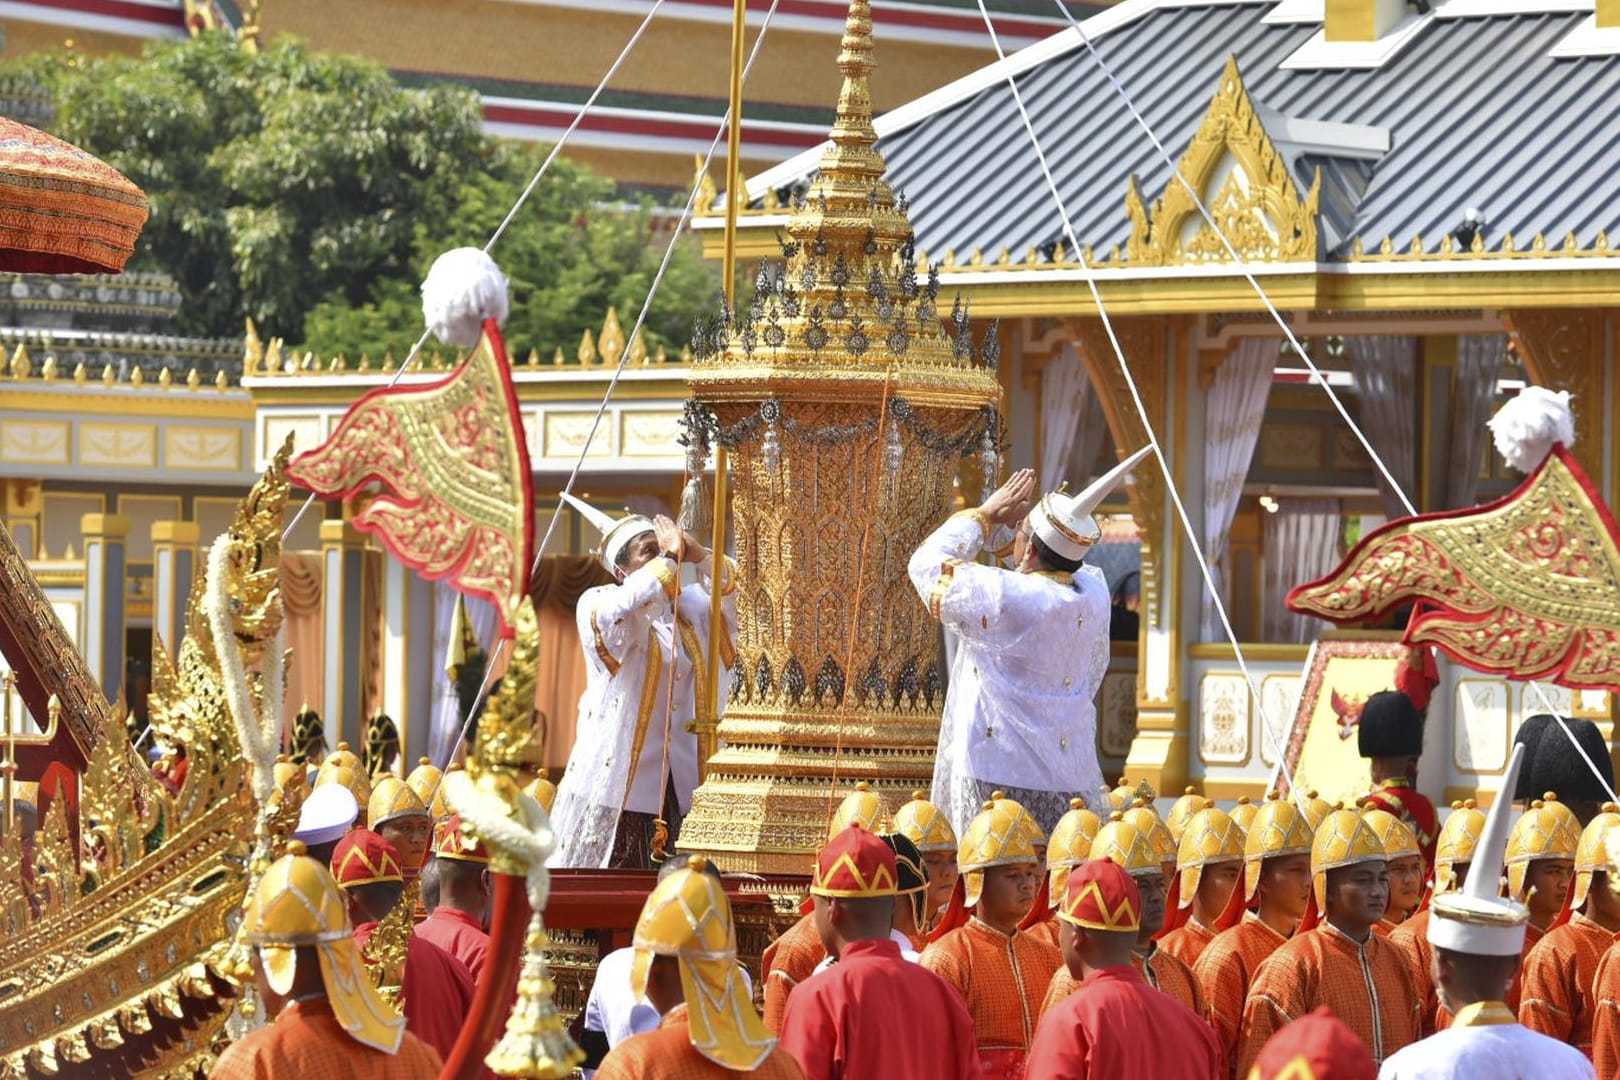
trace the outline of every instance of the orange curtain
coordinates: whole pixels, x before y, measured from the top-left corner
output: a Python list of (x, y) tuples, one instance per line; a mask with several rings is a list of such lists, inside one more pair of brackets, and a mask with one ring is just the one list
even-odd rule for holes
[(306, 703), (324, 717), (323, 698), (324, 658), (322, 612), (323, 579), (321, 557), (318, 553), (284, 551), (281, 556), (280, 586), (287, 646), (293, 652), (286, 679), (284, 706), (286, 730), (290, 732), (294, 718)]
[(545, 558), (531, 592), (536, 604), (540, 635), (539, 680), (535, 706), (545, 720), (545, 759), (554, 780), (560, 777), (574, 743), (578, 720), (577, 707), (587, 681), (587, 670), (575, 619), (577, 603), (585, 590), (614, 580), (594, 557), (586, 556), (551, 556)]

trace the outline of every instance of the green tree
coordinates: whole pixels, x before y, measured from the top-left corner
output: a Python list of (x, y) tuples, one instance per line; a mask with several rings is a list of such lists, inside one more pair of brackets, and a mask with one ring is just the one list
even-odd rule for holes
[[(608, 307), (617, 307), (627, 334), (640, 311), (670, 238), (658, 227), (659, 211), (646, 199), (627, 204), (617, 197), (613, 182), (563, 157), (552, 166), (491, 253), (510, 281), (512, 311), (507, 326), (508, 349), (519, 360), (534, 348), (547, 357), (560, 345), (570, 360), (582, 329), (599, 326)], [(377, 281), (365, 303), (352, 305), (344, 295), (334, 295), (314, 308), (304, 325), (305, 347), (321, 355), (394, 352), (399, 359), (423, 331), (418, 286), (437, 254), (456, 246), (482, 246), (500, 223), (546, 156), (546, 146), (498, 141), (481, 169), (465, 174), (448, 217), (425, 219), (418, 224), (414, 274)], [(712, 305), (719, 290), (719, 270), (702, 259), (696, 240), (681, 238), (649, 313), (644, 335), (651, 348), (663, 345), (678, 350), (689, 338), (694, 317)]]
[[(421, 334), (418, 286), (435, 255), (452, 246), (484, 244), (542, 160), (546, 148), (485, 138), (477, 95), (451, 86), (405, 89), (381, 66), (365, 59), (313, 52), (296, 39), (282, 38), (258, 54), (245, 52), (227, 35), (206, 35), (191, 41), (150, 43), (141, 57), (71, 58), (37, 53), (5, 67), (48, 85), (57, 103), (56, 133), (107, 159), (147, 191), (153, 209), (130, 269), (166, 271), (181, 284), (185, 297), (177, 332), (201, 337), (236, 336), (251, 314), (265, 336), (279, 335), (324, 355), (401, 352)], [(564, 159), (554, 165), (493, 253), (512, 281), (513, 314), (507, 329), (515, 355), (567, 345), (615, 304), (628, 322), (639, 310), (668, 236), (653, 231), (654, 207), (646, 201), (623, 205), (612, 181)], [(719, 277), (683, 239), (650, 317), (647, 336), (653, 345), (685, 342), (694, 316), (712, 304)]]
[(181, 283), (185, 297), (180, 332), (206, 336), (239, 335), (244, 314), (255, 314), (270, 332), (298, 334), (307, 309), (336, 290), (347, 289), (358, 302), (374, 278), (407, 270), (417, 220), (445, 210), (462, 174), (477, 167), (484, 145), (478, 101), (471, 92), (449, 87), (404, 91), (381, 66), (361, 58), (311, 52), (298, 40), (284, 38), (258, 54), (246, 52), (225, 35), (206, 35), (194, 41), (150, 43), (140, 58), (117, 56), (66, 63), (61, 55), (30, 58), (26, 63), (54, 89), (58, 112), (55, 132), (108, 160), (146, 190), (153, 208), (131, 268), (166, 271)]

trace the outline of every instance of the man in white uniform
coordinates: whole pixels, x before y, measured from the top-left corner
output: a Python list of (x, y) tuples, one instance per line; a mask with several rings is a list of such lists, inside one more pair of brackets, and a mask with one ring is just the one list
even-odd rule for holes
[[(1449, 1028), (1408, 1046), (1384, 1060), (1378, 1080), (1519, 1080), (1531, 1077), (1556, 1077), (1560, 1080), (1594, 1080), (1593, 1063), (1576, 1048), (1520, 1025), (1504, 1001), (1518, 970), (1530, 911), (1516, 899), (1500, 897), (1498, 875), (1472, 872), (1460, 890), (1433, 897), (1427, 939), (1434, 946), (1431, 972), (1442, 1003), (1455, 1015)], [(1506, 851), (1511, 802), (1502, 796), (1493, 803), (1472, 863), (1476, 868), (1502, 866)], [(1516, 747), (1500, 791), (1512, 793), (1524, 753), (1523, 745)]]
[[(1095, 794), (1104, 786), (1096, 755), (1095, 699), (1109, 659), (1110, 594), (1102, 572), (1082, 562), (1102, 533), (1092, 514), (1102, 500), (1150, 450), (1145, 447), (1076, 496), (1054, 491), (1030, 507), (1036, 488), (1033, 470), (1018, 471), (979, 507), (953, 515), (921, 545), (909, 563), (910, 578), (931, 614), (958, 637), (937, 752), (931, 800), (945, 811), (960, 836), (996, 789), (1025, 806), (1047, 834), (1066, 811), (1073, 793)], [(1014, 527), (1018, 530), (1010, 546), (1012, 569), (976, 564), (975, 556)]]
[[(664, 850), (673, 852), (681, 816), (687, 812), (698, 780), (697, 739), (689, 727), (706, 678), (713, 562), (710, 552), (666, 517), (631, 516), (617, 521), (564, 493), (563, 498), (604, 534), (599, 558), (619, 583), (590, 589), (578, 600), (576, 618), (588, 670), (587, 686), (580, 700), (576, 739), (551, 817), (559, 844), (550, 864), (559, 867), (648, 868), (660, 819), (668, 832)], [(725, 557), (722, 571), (723, 609), (727, 627), (721, 639), (722, 683), (717, 700), (723, 704), (733, 653), (735, 617), (735, 563)], [(681, 563), (694, 564), (699, 581), (681, 587)]]

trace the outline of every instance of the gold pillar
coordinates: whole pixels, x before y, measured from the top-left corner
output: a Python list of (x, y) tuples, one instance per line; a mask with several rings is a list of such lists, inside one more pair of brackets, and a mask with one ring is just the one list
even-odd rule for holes
[(150, 526), (153, 546), (153, 630), (172, 656), (177, 655), (184, 628), (186, 605), (194, 577), (201, 568), (197, 561), (201, 527), (195, 522), (173, 521), (159, 521)]
[(689, 385), (719, 426), (711, 433), (730, 455), (739, 568), (737, 658), (732, 696), (718, 730), (725, 745), (712, 759), (681, 832), (680, 850), (714, 853), (729, 870), (803, 876), (838, 797), (862, 779), (897, 800), (931, 780), (941, 705), (937, 628), (912, 588), (906, 571), (911, 554), (950, 511), (952, 480), (961, 457), (975, 454), (1001, 391), (994, 372), (945, 337), (926, 268), (919, 279), (908, 217), (886, 181), (872, 126), (867, 76), (872, 66), (869, 3), (853, 0), (838, 62), (844, 77), (832, 139), (806, 203), (791, 216), (780, 277), (769, 271), (751, 309), (701, 332)]
[(126, 546), (131, 524), (128, 518), (119, 514), (93, 513), (82, 515), (81, 528), (84, 543), (85, 593), (79, 643), (87, 666), (98, 680), (109, 701), (116, 699), (124, 681), (126, 610), (127, 605)]
[(319, 525), (323, 572), (323, 697), (328, 745), (347, 740), (356, 751), (364, 745), (366, 720), (361, 699), (364, 629), (362, 625), (363, 563), (366, 537), (345, 520), (326, 520)]
[(42, 484), (40, 480), (21, 478), (0, 478), (0, 514), (6, 527), (10, 530), (13, 540), (26, 559), (38, 558), (43, 528), (43, 511)]

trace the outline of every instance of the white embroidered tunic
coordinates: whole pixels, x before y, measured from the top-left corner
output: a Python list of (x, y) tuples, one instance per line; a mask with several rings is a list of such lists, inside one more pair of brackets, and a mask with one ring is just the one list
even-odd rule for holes
[(1378, 1074), (1379, 1080), (1528, 1080), (1545, 1077), (1561, 1080), (1593, 1080), (1596, 1074), (1592, 1062), (1574, 1047), (1524, 1027), (1513, 1020), (1513, 1014), (1501, 1002), (1481, 1002), (1460, 1011), (1449, 1028), (1403, 1048), (1385, 1060)]
[(974, 781), (1057, 793), (1094, 795), (1103, 784), (1096, 754), (1096, 697), (1110, 657), (1108, 587), (1100, 570), (1086, 565), (1073, 574), (1022, 573), (972, 562), (989, 540), (989, 521), (976, 509), (955, 514), (923, 542), (909, 563), (910, 578), (931, 614), (958, 637), (942, 721), (933, 782), (933, 800), (945, 810), (960, 836), (981, 808)]
[[(551, 817), (559, 847), (548, 863), (557, 867), (604, 867), (610, 859), (620, 812), (661, 813), (667, 732), (668, 772), (682, 814), (688, 811), (698, 779), (697, 736), (688, 729), (706, 676), (712, 558), (697, 565), (699, 581), (682, 588), (673, 562), (657, 557), (616, 584), (589, 589), (578, 601), (576, 618), (587, 666), (587, 686), (580, 700), (575, 741)], [(720, 706), (726, 702), (735, 631), (735, 562), (724, 560), (722, 605), (728, 631), (722, 638)]]

